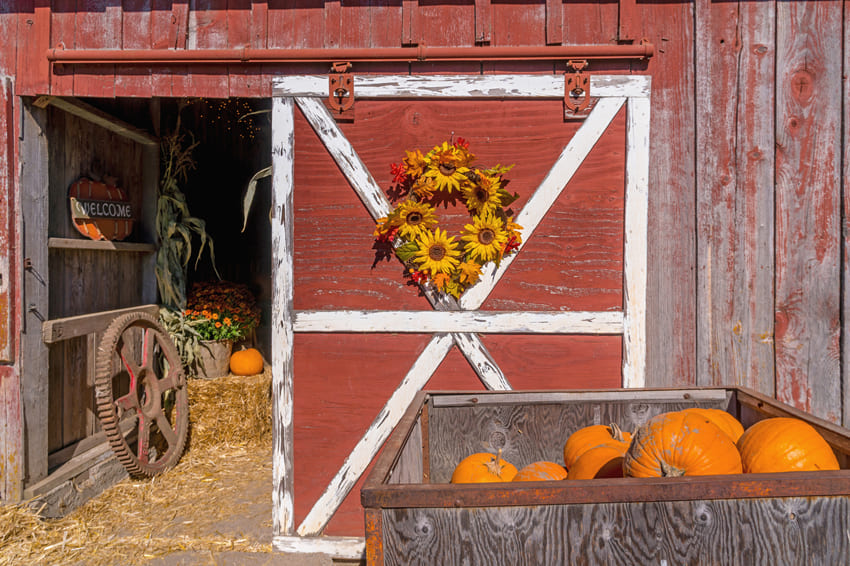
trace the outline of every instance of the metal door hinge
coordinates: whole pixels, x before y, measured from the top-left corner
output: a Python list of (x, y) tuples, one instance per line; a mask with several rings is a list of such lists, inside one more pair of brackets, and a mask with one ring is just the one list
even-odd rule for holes
[(329, 76), (329, 94), (327, 104), (335, 118), (353, 118), (354, 90), (353, 73), (347, 72), (351, 67), (351, 62), (334, 62)]
[[(585, 110), (588, 106), (590, 102), (590, 77), (583, 72), (587, 67), (589, 63), (585, 60), (567, 60), (567, 67), (568, 69), (565, 73), (565, 84), (564, 95), (565, 117), (568, 117), (569, 112), (576, 114)], [(572, 72), (568, 71), (572, 68)]]

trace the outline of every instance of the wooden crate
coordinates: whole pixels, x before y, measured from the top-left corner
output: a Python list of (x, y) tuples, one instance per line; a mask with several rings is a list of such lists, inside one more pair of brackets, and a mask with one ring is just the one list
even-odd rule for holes
[[(420, 393), (398, 425), (361, 490), (366, 526), (366, 556), (369, 565), (456, 564), (509, 564), (513, 565), (610, 564), (702, 565), (709, 564), (841, 564), (850, 557), (850, 430), (844, 429), (744, 388), (528, 392)], [(502, 448), (504, 458), (519, 468), (538, 459), (563, 462), (562, 447), (569, 433), (585, 425), (615, 423), (631, 431), (654, 415), (693, 406), (719, 408), (736, 415), (746, 427), (759, 420), (775, 416), (798, 416), (816, 427), (837, 453), (842, 470), (835, 471), (666, 478), (634, 478), (457, 485), (448, 483), (455, 465), (468, 454)]]

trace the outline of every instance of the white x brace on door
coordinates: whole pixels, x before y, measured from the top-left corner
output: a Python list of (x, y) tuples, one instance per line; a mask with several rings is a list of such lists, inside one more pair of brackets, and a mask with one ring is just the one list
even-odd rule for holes
[[(516, 216), (525, 244), (621, 107), (627, 105), (623, 309), (615, 312), (495, 312), (478, 310), (517, 254), (505, 257), (497, 268), (488, 263), (480, 280), (457, 301), (427, 289), (423, 290), (435, 311), (295, 311), (293, 307), (293, 219), (294, 102), (298, 106), (374, 219), (386, 216), (393, 208), (322, 102), (328, 93), (328, 76), (283, 76), (274, 81), (272, 132), (273, 195), (272, 212), (273, 296), (272, 319), (273, 437), (273, 482), (274, 548), (291, 552), (320, 552), (343, 558), (362, 558), (364, 550), (363, 538), (318, 536), (370, 463), (417, 393), (424, 386), (453, 346), (457, 345), (488, 390), (500, 390), (512, 388), (480, 340), (477, 333), (614, 334), (623, 335), (623, 387), (642, 387), (645, 382), (645, 320), (650, 99), (649, 76), (591, 76), (590, 93), (597, 102), (575, 135), (569, 140), (550, 171)], [(293, 462), (293, 337), (295, 332), (404, 332), (435, 334), (297, 530), (294, 523)], [(405, 76), (356, 76), (357, 99), (512, 98), (563, 98), (565, 82), (562, 75), (497, 75)]]

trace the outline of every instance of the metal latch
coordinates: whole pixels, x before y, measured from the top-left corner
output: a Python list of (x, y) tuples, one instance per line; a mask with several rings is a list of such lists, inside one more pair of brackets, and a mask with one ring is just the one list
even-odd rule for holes
[(354, 92), (353, 73), (347, 72), (351, 67), (351, 62), (334, 62), (329, 77), (329, 86), (328, 107), (337, 117), (341, 117), (345, 112), (351, 112), (354, 104)]
[(564, 97), (565, 113), (568, 111), (575, 113), (581, 112), (587, 108), (590, 102), (590, 76), (583, 73), (583, 71), (588, 65), (587, 60), (569, 60), (567, 63), (567, 68), (573, 68), (573, 72), (565, 71), (565, 84)]

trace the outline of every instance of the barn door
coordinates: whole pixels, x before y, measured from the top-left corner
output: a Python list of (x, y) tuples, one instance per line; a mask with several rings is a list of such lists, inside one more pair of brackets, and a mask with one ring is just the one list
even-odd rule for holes
[[(155, 243), (154, 223), (159, 169), (159, 139), (77, 99), (43, 96), (26, 105), (22, 114), (22, 183), (23, 240), (24, 248), (23, 302), (27, 307), (23, 315), (22, 342), (22, 394), (24, 405), (27, 474), (24, 498), (35, 496), (67, 483), (67, 477), (52, 472), (71, 459), (92, 465), (108, 447), (97, 419), (93, 386), (95, 352), (99, 336), (115, 316), (130, 309), (156, 314)], [(75, 182), (82, 177), (96, 178), (114, 177), (124, 205), (132, 208), (135, 226), (123, 240), (97, 240), (84, 237), (74, 226), (70, 200)], [(104, 200), (102, 194), (90, 194), (91, 203)]]
[[(358, 537), (318, 537), (372, 460), (416, 394), (423, 387), (445, 357), (456, 345), (488, 390), (511, 389), (511, 385), (480, 339), (479, 333), (623, 335), (622, 385), (627, 388), (644, 386), (645, 349), (646, 253), (650, 78), (645, 76), (592, 76), (590, 90), (596, 102), (576, 134), (566, 144), (546, 176), (517, 215), (516, 222), (522, 226), (523, 243), (517, 254), (505, 257), (496, 269), (489, 263), (480, 281), (456, 301), (423, 288), (434, 311), (295, 311), (293, 304), (293, 223), (294, 106), (297, 105), (374, 220), (387, 215), (392, 207), (322, 101), (329, 95), (327, 76), (292, 76), (276, 79), (274, 90), (272, 147), (273, 157), (272, 265), (274, 293), (272, 315), (274, 434), (274, 543), (280, 551), (323, 552), (340, 557), (361, 558), (364, 546)], [(623, 265), (623, 309), (598, 312), (553, 311), (545, 312), (499, 312), (478, 310), (531, 237), (592, 148), (625, 104), (626, 110), (625, 207)], [(434, 335), (304, 520), (296, 528), (293, 507), (293, 354), (294, 332), (399, 333), (416, 331)], [(563, 99), (565, 82), (562, 76), (517, 75), (475, 76), (365, 76), (355, 78), (357, 99), (382, 98), (407, 99), (447, 98), (536, 98)]]

